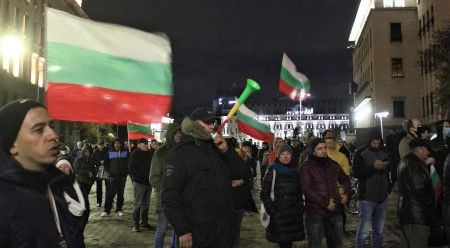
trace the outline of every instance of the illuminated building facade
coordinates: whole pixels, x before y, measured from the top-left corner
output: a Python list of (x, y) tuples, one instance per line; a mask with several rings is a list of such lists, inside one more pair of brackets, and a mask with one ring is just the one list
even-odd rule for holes
[(359, 7), (348, 41), (354, 42), (353, 61), (353, 81), (359, 86), (354, 95), (354, 107), (355, 129), (364, 129), (381, 126), (381, 121), (376, 117), (376, 113), (388, 112), (387, 117), (382, 120), (385, 130), (389, 127), (399, 127), (404, 119), (423, 118), (423, 123), (430, 123), (440, 120), (433, 108), (433, 93), (436, 88), (436, 84), (431, 73), (427, 73), (420, 64), (429, 58), (421, 58), (418, 52), (431, 46), (433, 31), (447, 24), (445, 20), (450, 16), (450, 2), (443, 0), (362, 0)]

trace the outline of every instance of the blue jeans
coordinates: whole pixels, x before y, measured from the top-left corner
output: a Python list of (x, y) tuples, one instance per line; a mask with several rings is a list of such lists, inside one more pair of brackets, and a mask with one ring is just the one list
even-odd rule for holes
[(324, 221), (324, 217), (306, 212), (306, 216), (305, 220), (308, 240), (308, 247), (313, 248), (318, 248), (322, 247), (322, 243), (323, 237), (327, 235), (327, 243), (333, 244), (335, 248), (343, 248), (343, 223), (341, 215), (332, 217), (329, 217), (328, 221)]
[(111, 211), (113, 199), (117, 194), (116, 211), (122, 211), (123, 204), (124, 200), (124, 191), (126, 183), (126, 177), (110, 177), (106, 180), (108, 181), (107, 186), (106, 195), (105, 206), (104, 211), (109, 214)]
[(164, 240), (168, 227), (168, 221), (164, 213), (165, 212), (158, 212), (157, 215), (157, 224), (154, 241), (154, 248), (163, 248), (164, 246)]
[(366, 241), (369, 235), (369, 225), (372, 220), (372, 241), (371, 243), (373, 248), (381, 248), (383, 241), (383, 237), (382, 235), (383, 231), (387, 205), (387, 198), (382, 202), (359, 200), (357, 203), (357, 207), (359, 214), (359, 220), (357, 232), (356, 237), (356, 248), (366, 248)]

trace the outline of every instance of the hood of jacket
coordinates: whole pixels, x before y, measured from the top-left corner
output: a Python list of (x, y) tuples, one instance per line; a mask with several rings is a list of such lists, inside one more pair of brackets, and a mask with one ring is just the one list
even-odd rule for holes
[(181, 130), (181, 125), (178, 123), (170, 123), (166, 128), (166, 143), (168, 147), (172, 147), (175, 145), (174, 136), (178, 130)]
[(194, 121), (188, 117), (185, 117), (181, 125), (181, 130), (183, 134), (189, 135), (197, 139), (204, 140), (211, 140), (211, 134), (205, 132), (204, 127), (203, 127), (195, 121)]

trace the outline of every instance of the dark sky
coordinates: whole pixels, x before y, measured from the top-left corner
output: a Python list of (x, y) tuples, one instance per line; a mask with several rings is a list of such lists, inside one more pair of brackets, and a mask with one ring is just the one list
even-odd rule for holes
[(306, 75), (311, 81), (311, 95), (315, 98), (348, 98), (348, 84), (352, 79), (351, 49), (347, 49), (349, 35), (360, 0), (232, 0), (228, 1), (196, 0), (83, 0), (83, 8), (90, 18), (94, 20), (119, 24), (136, 28), (150, 32), (163, 32), (167, 34), (172, 44), (174, 92), (174, 102), (179, 110), (186, 113), (199, 106), (211, 106), (213, 98), (218, 88), (232, 88), (233, 84), (246, 85), (246, 78), (252, 78), (261, 85), (261, 90), (251, 94), (255, 99), (270, 100), (278, 96), (278, 85), (283, 52), (285, 52), (297, 67), (298, 71)]

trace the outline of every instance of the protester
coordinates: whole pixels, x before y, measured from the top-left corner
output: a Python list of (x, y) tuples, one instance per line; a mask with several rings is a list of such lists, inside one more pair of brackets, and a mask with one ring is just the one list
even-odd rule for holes
[[(269, 165), (267, 172), (264, 177), (260, 193), (261, 201), (270, 217), (270, 223), (266, 230), (266, 239), (271, 242), (276, 243), (281, 247), (292, 247), (292, 243), (296, 241), (301, 241), (305, 239), (305, 235), (303, 222), (304, 206), (302, 195), (302, 191), (299, 184), (299, 180), (297, 160), (293, 159), (293, 155), (292, 148), (286, 144), (278, 146), (275, 162)], [(274, 172), (275, 173), (274, 202), (270, 197)]]
[(44, 105), (32, 100), (17, 100), (9, 103), (0, 109), (0, 122), (2, 126), (0, 134), (0, 210), (2, 217), (0, 224), (0, 247), (37, 247), (41, 248), (54, 247), (64, 247), (60, 244), (76, 247), (72, 239), (73, 234), (70, 224), (66, 222), (65, 214), (70, 213), (63, 195), (63, 188), (71, 185), (69, 178), (54, 166), (59, 153), (57, 135), (53, 129), (53, 123)]
[(418, 139), (414, 139), (409, 142), (410, 153), (403, 157), (398, 168), (398, 194), (397, 215), (402, 228), (401, 233), (401, 240), (400, 247), (428, 247), (428, 240), (430, 232), (430, 226), (435, 224), (436, 216), (433, 185), (427, 169), (427, 165), (434, 163), (434, 158), (428, 157), (431, 148), (429, 144), (426, 140)]
[(190, 116), (185, 118), (181, 124), (182, 134), (180, 144), (170, 151), (166, 159), (161, 198), (164, 213), (178, 236), (177, 242), (179, 247), (231, 247), (233, 238), (232, 231), (234, 226), (235, 212), (232, 205), (231, 188), (231, 180), (242, 179), (245, 173), (245, 166), (239, 156), (220, 134), (216, 134), (213, 140), (211, 134), (215, 129), (214, 123), (215, 117), (210, 109), (198, 108), (193, 111)]

